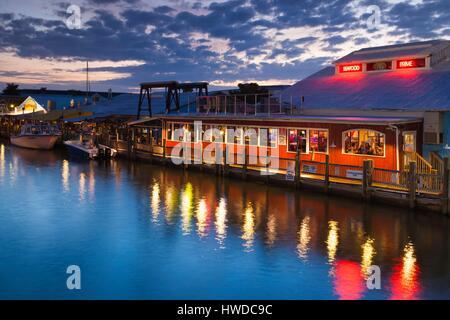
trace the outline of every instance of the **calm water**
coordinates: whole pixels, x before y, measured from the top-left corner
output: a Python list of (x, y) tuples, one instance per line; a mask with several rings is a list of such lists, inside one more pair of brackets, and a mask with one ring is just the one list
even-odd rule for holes
[[(389, 207), (366, 205), (354, 201), (233, 180), (224, 180), (205, 174), (123, 161), (99, 162), (73, 162), (59, 152), (37, 152), (0, 144), (0, 298), (222, 298), (295, 299), (316, 298), (333, 299), (450, 298), (450, 219), (434, 214), (416, 214)], [(66, 289), (66, 267), (73, 264), (79, 265), (82, 273), (82, 290), (75, 292)], [(368, 266), (378, 264), (382, 273), (382, 290), (368, 290), (364, 280)]]

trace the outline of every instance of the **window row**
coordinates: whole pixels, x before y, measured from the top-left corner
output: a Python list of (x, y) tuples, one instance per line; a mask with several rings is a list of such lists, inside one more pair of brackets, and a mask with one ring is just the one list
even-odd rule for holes
[(302, 153), (316, 152), (323, 153), (328, 153), (328, 130), (308, 129), (288, 129), (288, 151), (293, 152), (297, 152), (297, 148), (300, 147), (301, 154)]
[(218, 141), (230, 144), (244, 145), (253, 146), (268, 146), (272, 148), (276, 148), (278, 144), (278, 129), (270, 128), (252, 128), (232, 126), (210, 125), (204, 125), (198, 128), (191, 124), (187, 124), (170, 123), (168, 129), (168, 139), (174, 141), (190, 141), (197, 142), (201, 141), (208, 142), (214, 142)]
[[(193, 124), (186, 124), (170, 123), (168, 126), (168, 139), (173, 141), (214, 142), (218, 141), (232, 144), (254, 146), (268, 146), (274, 148), (278, 146), (279, 129), (273, 128), (262, 128), (246, 127), (211, 125), (205, 125), (197, 128), (196, 133)], [(363, 129), (347, 130), (342, 133), (342, 153), (347, 154), (381, 156), (385, 156), (385, 134), (373, 130)], [(329, 145), (329, 132), (325, 129), (287, 129), (287, 150), (290, 152), (297, 152), (297, 148), (300, 148), (301, 153), (308, 153), (312, 152), (323, 153), (328, 153)]]

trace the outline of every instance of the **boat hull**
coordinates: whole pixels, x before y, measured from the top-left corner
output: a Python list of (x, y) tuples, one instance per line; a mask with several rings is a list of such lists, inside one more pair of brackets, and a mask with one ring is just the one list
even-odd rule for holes
[(59, 136), (46, 135), (38, 136), (39, 135), (33, 136), (15, 136), (10, 138), (11, 144), (17, 146), (25, 148), (43, 150), (49, 150), (53, 148), (58, 140)]
[(84, 159), (96, 159), (98, 156), (98, 149), (89, 149), (84, 147), (80, 144), (76, 142), (72, 141), (65, 141), (64, 144), (69, 153), (72, 157)]

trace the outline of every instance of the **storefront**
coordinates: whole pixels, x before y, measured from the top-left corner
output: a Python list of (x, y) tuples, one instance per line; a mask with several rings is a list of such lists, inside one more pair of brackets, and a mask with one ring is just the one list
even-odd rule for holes
[[(319, 117), (305, 116), (263, 117), (207, 116), (198, 114), (185, 116), (169, 115), (161, 116), (161, 133), (151, 135), (158, 137), (158, 143), (154, 138), (151, 144), (162, 145), (164, 140), (167, 150), (167, 154), (181, 142), (189, 144), (190, 148), (204, 150), (213, 144), (220, 145), (231, 154), (248, 154), (256, 149), (257, 154), (265, 154), (282, 159), (295, 159), (298, 153), (302, 160), (322, 162), (328, 154), (330, 163), (361, 166), (364, 160), (369, 159), (373, 160), (374, 167), (383, 169), (396, 170), (402, 169), (404, 152), (412, 150), (420, 152), (421, 141), (417, 141), (422, 135), (422, 120), (413, 118), (347, 117), (331, 117), (325, 116)], [(135, 129), (139, 142), (147, 141), (146, 136), (142, 134), (146, 124), (141, 122)], [(149, 125), (147, 130), (158, 130)], [(280, 165), (283, 170), (283, 164), (281, 160)]]

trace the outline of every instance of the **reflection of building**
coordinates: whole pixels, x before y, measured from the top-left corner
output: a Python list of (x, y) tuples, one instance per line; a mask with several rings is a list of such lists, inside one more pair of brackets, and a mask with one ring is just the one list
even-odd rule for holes
[[(247, 155), (251, 148), (255, 148), (256, 153), (266, 149), (270, 155), (277, 155), (281, 158), (295, 160), (298, 146), (301, 151), (301, 160), (309, 160), (324, 161), (326, 153), (330, 156), (330, 163), (361, 166), (364, 159), (372, 159), (376, 168), (399, 170), (404, 147), (404, 138), (398, 131), (415, 131), (421, 138), (422, 126), (422, 120), (417, 118), (393, 117), (352, 117), (330, 116), (291, 116), (287, 118), (279, 115), (252, 117), (230, 115), (226, 116), (210, 114), (172, 114), (158, 116), (156, 120), (143, 121), (134, 124), (135, 130), (144, 132), (138, 143), (145, 140), (148, 145), (150, 139), (146, 139), (148, 132), (153, 132), (155, 146), (162, 146), (162, 140), (166, 139), (166, 147), (171, 149), (180, 142), (190, 142), (192, 149), (200, 147), (205, 150), (210, 144), (221, 142), (224, 148), (231, 145), (235, 148), (233, 153), (239, 153), (237, 149), (246, 150)], [(155, 121), (162, 121), (162, 134), (155, 129)], [(195, 127), (196, 121), (202, 121), (202, 127)], [(281, 169), (285, 169), (286, 164), (280, 163)]]

